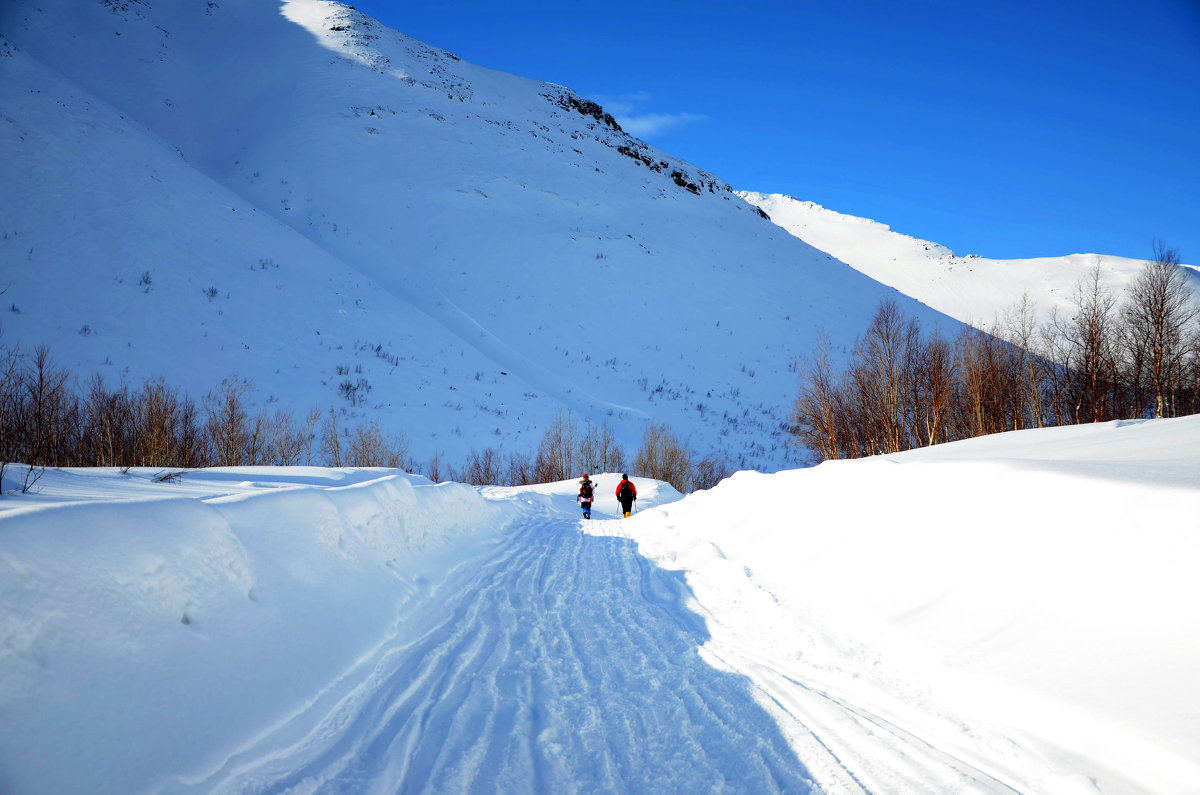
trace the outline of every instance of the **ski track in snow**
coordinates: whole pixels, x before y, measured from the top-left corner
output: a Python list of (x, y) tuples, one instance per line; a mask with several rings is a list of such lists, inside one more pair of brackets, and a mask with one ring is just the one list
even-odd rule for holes
[(748, 679), (709, 666), (698, 651), (709, 638), (702, 619), (686, 607), (689, 594), (681, 573), (661, 570), (640, 555), (629, 539), (581, 534), (578, 520), (539, 511), (511, 529), (501, 548), (477, 569), (458, 573), (435, 590), (446, 597), (429, 601), (390, 646), (376, 652), (374, 670), (331, 709), (319, 698), (297, 719), (312, 728), (297, 743), (286, 724), (255, 741), (207, 779), (166, 788), (220, 792), (595, 792), (599, 791), (738, 792), (810, 792), (815, 786), (771, 715), (756, 702)]

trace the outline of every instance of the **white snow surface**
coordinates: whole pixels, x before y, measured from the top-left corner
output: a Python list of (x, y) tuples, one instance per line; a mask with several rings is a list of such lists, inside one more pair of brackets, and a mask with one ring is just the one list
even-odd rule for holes
[(594, 792), (598, 791), (1184, 793), (1200, 791), (1200, 582), (1200, 417), (1022, 431), (900, 454), (768, 475), (742, 471), (713, 489), (683, 498), (663, 483), (634, 478), (641, 496), (631, 519), (614, 519), (617, 474), (598, 474), (595, 520), (584, 522), (574, 502), (575, 481), (520, 489), (439, 484), (391, 470), (221, 469), (190, 471), (160, 484), (151, 470), (48, 470), (30, 494), (12, 493), (24, 472), (8, 467), (0, 507), (0, 791), (21, 793), (236, 792)]

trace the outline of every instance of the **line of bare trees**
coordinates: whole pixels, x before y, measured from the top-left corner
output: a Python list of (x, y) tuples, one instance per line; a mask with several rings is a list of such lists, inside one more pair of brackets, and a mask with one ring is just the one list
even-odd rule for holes
[(801, 385), (792, 413), (794, 437), (822, 461), (887, 453), (1008, 430), (1132, 418), (1180, 416), (1200, 412), (1200, 315), (1177, 251), (1156, 242), (1154, 254), (1118, 300), (1097, 266), (1077, 282), (1068, 316), (1056, 312), (1040, 324), (1027, 296), (986, 332), (965, 326), (951, 342), (936, 332), (925, 336), (917, 320), (903, 316), (894, 302), (884, 301), (854, 348), (845, 371), (835, 372), (830, 342), (824, 336), (802, 370)]
[[(512, 453), (506, 458), (496, 449), (471, 450), (462, 471), (448, 469), (446, 478), (474, 484), (524, 485), (559, 481), (580, 477), (583, 473), (622, 472), (628, 468), (625, 456), (611, 428), (606, 424), (596, 425), (588, 418), (581, 427), (570, 415), (559, 411), (544, 434), (535, 457), (519, 452)], [(642, 444), (633, 460), (633, 471), (641, 476), (665, 481), (683, 493), (710, 488), (731, 474), (731, 467), (718, 455), (710, 454), (700, 457), (666, 425), (650, 424), (645, 431)], [(430, 476), (436, 481), (444, 474), (436, 466)]]
[[(345, 429), (346, 418), (334, 410), (313, 409), (300, 418), (287, 410), (253, 411), (251, 382), (228, 377), (197, 402), (158, 377), (139, 386), (110, 386), (97, 374), (80, 387), (66, 370), (55, 365), (47, 348), (39, 346), (29, 355), (17, 347), (0, 346), (0, 479), (13, 462), (21, 462), (22, 489), (29, 490), (46, 467), (147, 467), (174, 470), (211, 466), (298, 465), (413, 468), (404, 434), (389, 434), (374, 420)], [(436, 455), (424, 468), (431, 479), (495, 485), (524, 485), (572, 479), (586, 472), (612, 472), (624, 470), (627, 461), (611, 427), (587, 421), (582, 425), (560, 411), (545, 433), (535, 457), (519, 451), (506, 455), (493, 448), (470, 451), (461, 469), (446, 464)], [(666, 426), (651, 426), (633, 464), (640, 475), (666, 480), (683, 492), (712, 486), (730, 471), (715, 455), (699, 459)]]
[(616, 471), (625, 465), (624, 454), (608, 424), (596, 425), (589, 418), (581, 428), (572, 416), (559, 410), (544, 434), (535, 457), (523, 451), (515, 451), (507, 455), (492, 447), (470, 450), (461, 469), (445, 466), (436, 457), (431, 463), (429, 475), (434, 481), (453, 480), (478, 485), (498, 485), (517, 486), (552, 482), (581, 477), (583, 473)]
[(388, 435), (374, 422), (362, 423), (346, 433), (339, 427), (340, 417), (332, 408), (325, 417), (317, 408), (300, 418), (285, 410), (252, 412), (249, 399), (253, 386), (246, 380), (228, 378), (197, 402), (159, 378), (147, 381), (139, 387), (110, 386), (97, 374), (79, 389), (67, 370), (54, 365), (47, 347), (38, 347), (28, 356), (17, 347), (0, 347), (0, 475), (13, 461), (27, 465), (23, 487), (27, 489), (45, 467), (83, 466), (189, 468), (210, 466), (287, 465), (375, 466), (404, 467), (408, 449), (403, 435)]

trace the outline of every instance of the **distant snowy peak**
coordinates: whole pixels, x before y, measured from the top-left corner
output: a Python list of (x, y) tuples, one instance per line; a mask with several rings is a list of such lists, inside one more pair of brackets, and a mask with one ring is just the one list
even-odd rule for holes
[(874, 253), (880, 250), (902, 252), (926, 259), (937, 259), (956, 256), (954, 252), (945, 246), (892, 231), (889, 225), (872, 220), (836, 212), (813, 202), (801, 200), (785, 195), (737, 191), (743, 199), (761, 208), (779, 225), (801, 239), (828, 253), (835, 253), (832, 249), (844, 251), (855, 250)]
[[(1119, 294), (1141, 269), (1145, 261), (1097, 254), (1074, 254), (1066, 256), (1011, 260), (997, 260), (971, 255), (962, 258), (943, 245), (894, 232), (885, 224), (832, 211), (817, 204), (783, 195), (738, 191), (739, 196), (768, 214), (772, 221), (796, 237), (846, 263), (862, 273), (965, 323), (987, 328), (1013, 308), (1027, 294), (1037, 315), (1044, 318), (1057, 309), (1060, 313), (1070, 311), (1076, 284), (1094, 267), (1100, 267), (1105, 284)], [(1194, 284), (1200, 285), (1195, 269), (1189, 269)]]

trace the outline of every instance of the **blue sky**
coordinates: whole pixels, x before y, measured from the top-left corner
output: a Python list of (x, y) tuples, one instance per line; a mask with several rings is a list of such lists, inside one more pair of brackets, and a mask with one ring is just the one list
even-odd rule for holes
[(1156, 238), (1179, 250), (1185, 262), (1200, 265), (1200, 0), (1023, 0), (970, 2), (678, 1), (525, 2), (353, 0), (357, 8), (402, 32), (483, 66), (568, 86), (604, 105), (638, 137), (714, 173), (738, 189), (783, 193), (892, 225), (894, 230), (941, 243), (961, 254), (1014, 258), (1095, 252), (1145, 259)]

